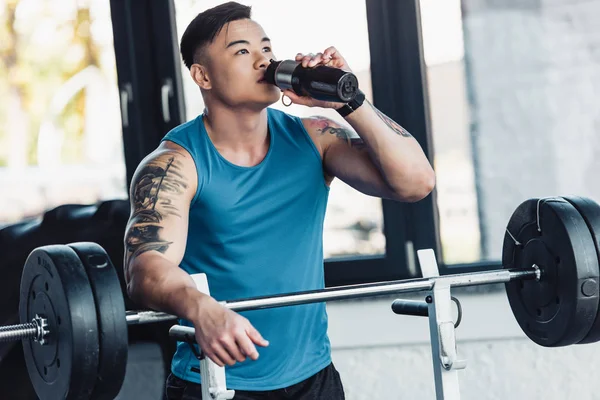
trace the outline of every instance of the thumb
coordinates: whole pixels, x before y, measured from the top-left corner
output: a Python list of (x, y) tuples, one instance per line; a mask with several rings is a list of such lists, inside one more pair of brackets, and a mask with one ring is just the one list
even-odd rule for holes
[(254, 327), (250, 326), (248, 330), (248, 335), (251, 340), (256, 344), (263, 347), (267, 347), (270, 343), (261, 336), (261, 335)]
[(294, 104), (306, 105), (309, 100), (308, 98), (297, 95), (294, 91), (287, 89), (283, 91), (283, 95), (287, 96)]

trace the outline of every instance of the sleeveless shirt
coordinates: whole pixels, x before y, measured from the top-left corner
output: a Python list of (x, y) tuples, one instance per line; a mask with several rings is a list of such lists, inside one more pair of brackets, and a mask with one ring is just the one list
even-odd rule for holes
[[(323, 225), (329, 191), (324, 179), (321, 155), (299, 118), (268, 107), (269, 148), (265, 157), (257, 166), (247, 167), (235, 165), (224, 158), (213, 144), (205, 128), (202, 115), (171, 130), (163, 139), (180, 145), (193, 157), (198, 175), (198, 189), (190, 205), (188, 235), (185, 253), (180, 267), (190, 274), (206, 273), (211, 296), (218, 301), (224, 301), (324, 288), (323, 251)], [(312, 376), (331, 362), (325, 303), (317, 303), (241, 312), (270, 344), (265, 348), (255, 345), (260, 357), (255, 361), (250, 359), (225, 368), (228, 388), (240, 390), (272, 390), (292, 385)], [(199, 362), (188, 344), (179, 342), (170, 368), (175, 376), (200, 384)], [(179, 324), (191, 326), (190, 321), (180, 320)]]

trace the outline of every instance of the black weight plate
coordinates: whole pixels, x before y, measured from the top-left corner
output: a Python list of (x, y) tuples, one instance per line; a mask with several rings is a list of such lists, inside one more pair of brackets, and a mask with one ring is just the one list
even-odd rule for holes
[[(600, 206), (591, 199), (578, 196), (563, 196), (563, 198), (569, 202), (575, 207), (585, 220), (594, 241), (595, 249), (597, 257), (600, 259)], [(586, 336), (578, 343), (583, 344), (596, 342), (600, 340), (600, 307), (592, 327)], [(588, 293), (598, 293), (598, 279), (594, 283), (590, 282), (586, 289)]]
[(99, 364), (98, 375), (95, 388), (93, 392), (93, 399), (98, 400), (108, 399), (113, 400), (118, 394), (125, 378), (128, 348), (128, 329), (126, 319), (124, 300), (119, 279), (109, 257), (102, 247), (94, 243), (82, 243), (69, 244), (78, 255), (87, 272), (94, 296), (98, 318), (99, 344)]
[(70, 247), (59, 245), (52, 245), (35, 249), (27, 258), (21, 278), (19, 314), (22, 323), (30, 322), (37, 314), (47, 319), (49, 332), (46, 344), (42, 345), (34, 340), (23, 340), (24, 357), (31, 382), (40, 400), (71, 399), (89, 399), (93, 391), (97, 375), (99, 346), (96, 314), (93, 295), (86, 273), (77, 254)]
[(591, 328), (598, 310), (598, 294), (589, 293), (585, 288), (589, 286), (590, 281), (598, 281), (599, 265), (592, 237), (583, 218), (571, 204), (562, 198), (532, 199), (521, 204), (513, 214), (508, 224), (505, 236), (502, 260), (505, 268), (530, 269), (534, 264), (540, 267), (542, 275), (540, 280), (513, 281), (506, 284), (507, 295), (512, 310), (518, 323), (528, 337), (537, 344), (548, 347), (566, 346), (577, 343), (585, 337)]

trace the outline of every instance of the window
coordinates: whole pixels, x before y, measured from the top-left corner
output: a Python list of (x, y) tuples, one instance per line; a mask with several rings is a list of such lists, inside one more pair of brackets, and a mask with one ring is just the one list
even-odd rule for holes
[(527, 198), (576, 194), (600, 200), (600, 187), (596, 183), (599, 169), (600, 114), (597, 106), (600, 102), (599, 38), (595, 18), (600, 1), (574, 2), (544, 2), (525, 0), (502, 2), (485, 2), (468, 0), (422, 0), (423, 39), (428, 71), (431, 114), (434, 140), (441, 237), (446, 264), (500, 259), (505, 227), (512, 213)]
[(463, 34), (459, 0), (440, 1), (436, 0), (423, 0), (421, 4), (422, 30), (429, 94), (430, 115), (435, 157), (434, 164), (436, 171), (440, 232), (444, 262), (448, 264), (469, 263), (479, 261), (481, 257), (480, 235), (473, 161), (469, 128), (470, 116), (468, 103), (465, 71)]
[(101, 199), (127, 198), (118, 92), (109, 3), (104, 1), (49, 1), (18, 0), (5, 2), (0, 6), (0, 94), (4, 106), (0, 108), (0, 185), (2, 193), (0, 200), (0, 227), (40, 213), (47, 209), (66, 203), (92, 203)]
[[(293, 59), (298, 52), (306, 53), (323, 51), (332, 44), (340, 50), (359, 79), (359, 84), (368, 99), (372, 100), (369, 44), (365, 0), (337, 1), (305, 0), (294, 4), (289, 2), (265, 0), (240, 1), (252, 6), (253, 13), (252, 17), (261, 24), (272, 40), (273, 50), (279, 59)], [(383, 216), (381, 199), (364, 195), (336, 179), (331, 188), (324, 230), (324, 252), (325, 258), (360, 255), (384, 255), (386, 242), (383, 232)], [(176, 16), (178, 31), (178, 41), (189, 23), (197, 14), (223, 2), (213, 0), (209, 1), (191, 0), (176, 3)], [(203, 109), (203, 102), (199, 89), (189, 77), (189, 72), (182, 62), (182, 71), (187, 120), (194, 119)], [(298, 116), (307, 116), (319, 114), (329, 117), (340, 123), (348, 125), (334, 110), (312, 109), (295, 105), (286, 107), (280, 102), (271, 106)], [(352, 27), (352, 36), (340, 33), (340, 21), (337, 16), (343, 11), (343, 27)], [(325, 21), (317, 21), (322, 15), (332, 19), (332, 24)], [(311, 25), (311, 29), (297, 29), (295, 20), (299, 26)], [(315, 14), (315, 9), (319, 9), (319, 13)]]

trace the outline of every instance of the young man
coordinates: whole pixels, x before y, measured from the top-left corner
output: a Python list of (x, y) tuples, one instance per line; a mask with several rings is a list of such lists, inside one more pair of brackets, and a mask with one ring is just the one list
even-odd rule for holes
[[(204, 354), (226, 369), (227, 388), (236, 390), (236, 399), (280, 398), (336, 400), (345, 398), (340, 378), (331, 362), (325, 303), (235, 313), (221, 306), (217, 301), (324, 288), (322, 234), (330, 182), (336, 177), (367, 195), (402, 201), (418, 201), (430, 193), (434, 185), (434, 173), (420, 146), (410, 134), (366, 101), (359, 99), (345, 116), (355, 133), (322, 116), (302, 119), (267, 107), (280, 99), (280, 89), (263, 81), (264, 73), (274, 55), (268, 38), (260, 25), (251, 19), (250, 8), (233, 2), (202, 12), (189, 24), (181, 40), (181, 55), (207, 106), (202, 114), (168, 133), (158, 148), (141, 162), (131, 184), (132, 211), (125, 238), (125, 268), (129, 296), (140, 305), (178, 315), (182, 323), (195, 327), (197, 341)], [(166, 399), (201, 398), (199, 364), (188, 344), (179, 343), (166, 388)], [(324, 65), (350, 70), (341, 54), (333, 46), (320, 53), (295, 57), (306, 67)], [(293, 102), (311, 107), (340, 109), (345, 104), (324, 102), (284, 92)], [(197, 291), (189, 275), (201, 272), (208, 275), (211, 297)]]

